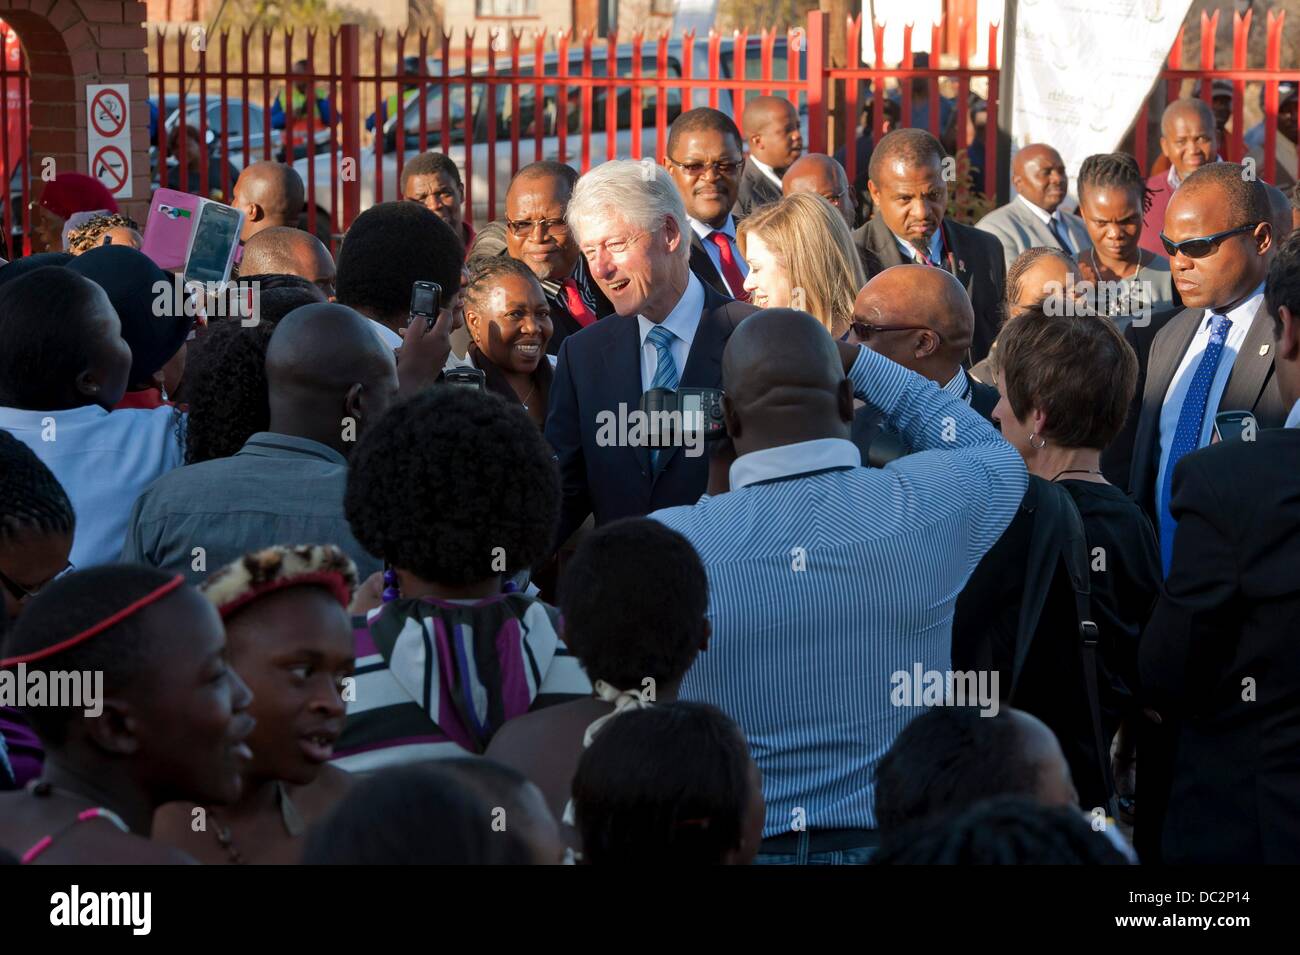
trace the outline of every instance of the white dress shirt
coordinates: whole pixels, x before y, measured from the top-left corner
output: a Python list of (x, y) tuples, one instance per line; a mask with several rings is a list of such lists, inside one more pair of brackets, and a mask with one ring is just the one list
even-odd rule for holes
[[(686, 290), (661, 325), (672, 333), (674, 337), (670, 348), (679, 380), (684, 372), (691, 345), (700, 321), (705, 298), (703, 285), (694, 274), (689, 273)], [(637, 315), (641, 348), (641, 363), (642, 391), (648, 390), (654, 379), (658, 363), (658, 349), (648, 341), (648, 335), (655, 324), (642, 315)]]
[(1068, 226), (1061, 215), (1059, 209), (1049, 214), (1048, 212), (1035, 204), (1022, 194), (1018, 194), (1017, 199), (1021, 202), (1041, 221), (1050, 229), (1053, 222), (1055, 223), (1066, 252), (1072, 254), (1078, 251), (1072, 247)]
[[(929, 253), (932, 264), (941, 265), (943, 261), (942, 225), (932, 235), (929, 242)], [(914, 245), (898, 236), (890, 231), (906, 257), (917, 263), (921, 262), (918, 251)]]
[(1235, 308), (1225, 314), (1206, 311), (1165, 395), (1159, 422), (1160, 458), (1156, 487), (1158, 494), (1164, 483), (1170, 451), (1183, 403), (1202, 356), (1208, 344), (1212, 319), (1215, 314), (1224, 314), (1232, 321), (1209, 392), (1198, 447), (1208, 446), (1213, 429), (1214, 419), (1238, 353), (1262, 304), (1264, 287), (1262, 283), (1251, 295)]
[(1300, 399), (1293, 406), (1285, 422), (1284, 427), (1289, 429), (1294, 428), (1300, 428)]
[(395, 351), (401, 348), (404, 340), (394, 331), (386, 325), (372, 319), (367, 319), (371, 324), (373, 329), (377, 336), (384, 345), (391, 350)]
[[(723, 272), (720, 251), (717, 245), (710, 237), (714, 231), (721, 232), (727, 237), (732, 250), (733, 257), (743, 277), (748, 275), (749, 268), (738, 247), (736, 239), (736, 228), (733, 216), (729, 213), (726, 222), (716, 230), (702, 221), (688, 217), (689, 222), (693, 230), (699, 238), (704, 249), (718, 273), (726, 285), (726, 278)], [(731, 289), (733, 297), (743, 294), (743, 288)]]
[(749, 156), (750, 161), (771, 181), (779, 187), (782, 185), (782, 178), (778, 175), (772, 167), (760, 161), (751, 153)]
[(77, 568), (117, 562), (125, 539), (131, 508), (139, 496), (155, 479), (184, 463), (173, 407), (107, 411), (96, 404), (66, 410), (41, 412), (0, 407), (0, 427), (27, 445), (50, 470), (62, 486), (75, 512), (76, 524), (70, 559)]

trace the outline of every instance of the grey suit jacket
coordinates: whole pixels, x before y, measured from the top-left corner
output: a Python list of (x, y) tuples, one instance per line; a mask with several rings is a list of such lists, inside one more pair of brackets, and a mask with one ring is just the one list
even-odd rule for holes
[[(1172, 317), (1156, 334), (1151, 343), (1140, 400), (1129, 475), (1128, 492), (1154, 522), (1158, 522), (1156, 481), (1160, 462), (1160, 418), (1166, 395), (1176, 372), (1206, 312), (1201, 309), (1185, 309)], [(1206, 414), (1237, 410), (1252, 411), (1260, 428), (1274, 428), (1283, 426), (1288, 412), (1273, 372), (1274, 347), (1272, 323), (1262, 302), (1238, 354), (1218, 406)]]
[[(1021, 199), (1017, 198), (991, 211), (976, 224), (976, 228), (994, 235), (1003, 246), (1006, 264), (1010, 265), (1021, 253), (1030, 248), (1039, 247), (1058, 248), (1059, 244), (1045, 223), (1034, 214)], [(1074, 247), (1066, 251), (1075, 256), (1089, 248), (1092, 244), (1082, 220), (1074, 215), (1062, 212), (1061, 216), (1064, 221), (1068, 240)]]
[(778, 201), (783, 198), (781, 187), (775, 184), (755, 165), (750, 157), (746, 158), (739, 185), (738, 198), (732, 213), (738, 221), (759, 206)]

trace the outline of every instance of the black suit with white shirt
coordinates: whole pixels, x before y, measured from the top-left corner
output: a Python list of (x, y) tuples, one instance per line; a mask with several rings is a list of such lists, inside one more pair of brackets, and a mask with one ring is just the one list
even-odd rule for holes
[[(1139, 356), (1139, 385), (1131, 406), (1126, 428), (1103, 454), (1102, 470), (1126, 488), (1159, 530), (1159, 490), (1157, 484), (1162, 458), (1161, 415), (1178, 371), (1188, 351), (1211, 313), (1203, 309), (1187, 308), (1171, 315), (1155, 317), (1149, 329), (1132, 326), (1124, 334)], [(1273, 371), (1273, 324), (1261, 300), (1237, 353), (1221, 397), (1204, 411), (1207, 419), (1221, 411), (1239, 410), (1252, 412), (1261, 428), (1281, 427), (1287, 414)], [(1187, 373), (1193, 373), (1197, 364), (1194, 360)]]

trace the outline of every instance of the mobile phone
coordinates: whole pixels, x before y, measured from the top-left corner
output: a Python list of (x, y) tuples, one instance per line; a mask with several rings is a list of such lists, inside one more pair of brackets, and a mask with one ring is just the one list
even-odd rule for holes
[(141, 251), (165, 270), (176, 270), (184, 267), (197, 215), (206, 200), (194, 195), (160, 187), (154, 194), (145, 227), (144, 240)]
[(442, 374), (442, 382), (449, 384), (476, 388), (480, 391), (486, 391), (485, 374), (482, 370), (471, 367), (462, 367), (445, 370)]
[(441, 306), (442, 296), (441, 286), (434, 281), (413, 281), (410, 310), (411, 319), (424, 318), (426, 322), (426, 331), (432, 330), (437, 318)]
[(214, 202), (205, 202), (199, 211), (197, 221), (192, 232), (183, 275), (185, 280), (207, 284), (224, 284), (229, 280), (245, 214), (233, 207)]
[(1257, 421), (1250, 411), (1228, 411), (1215, 414), (1213, 427), (1214, 435), (1219, 442), (1236, 440), (1254, 441), (1258, 430)]

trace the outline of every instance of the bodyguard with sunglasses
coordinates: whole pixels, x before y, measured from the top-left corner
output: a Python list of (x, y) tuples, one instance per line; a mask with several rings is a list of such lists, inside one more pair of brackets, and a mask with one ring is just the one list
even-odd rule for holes
[[(1224, 411), (1250, 411), (1261, 428), (1280, 427), (1287, 415), (1273, 373), (1273, 334), (1263, 310), (1263, 282), (1274, 250), (1269, 203), (1265, 187), (1238, 164), (1212, 163), (1193, 172), (1170, 199), (1160, 240), (1170, 260), (1174, 284), (1186, 307), (1159, 322), (1141, 371), (1138, 395), (1129, 417), (1137, 422), (1128, 475), (1128, 490), (1155, 524), (1167, 574), (1176, 524), (1168, 510), (1174, 466), (1187, 454), (1210, 443), (1215, 414)], [(1126, 334), (1141, 356), (1135, 339), (1151, 332), (1131, 327)], [(1123, 456), (1124, 448), (1112, 446), (1109, 457)]]

